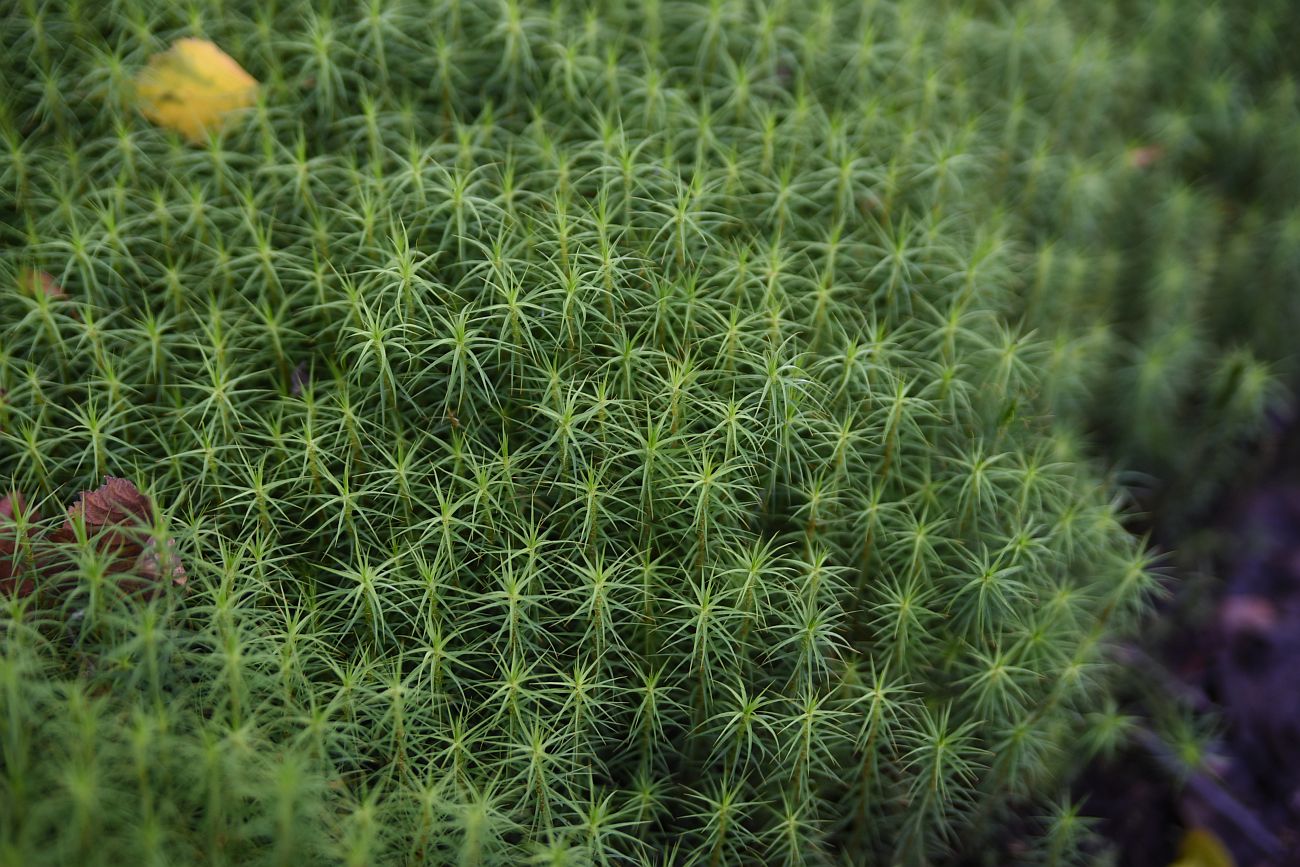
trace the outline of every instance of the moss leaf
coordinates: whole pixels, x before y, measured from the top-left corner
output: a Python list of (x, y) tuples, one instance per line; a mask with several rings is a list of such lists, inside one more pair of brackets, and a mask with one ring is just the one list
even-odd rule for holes
[(8, 595), (16, 589), (19, 595), (26, 596), (34, 590), (34, 583), (23, 575), (23, 566), (16, 558), (21, 546), (20, 534), (31, 532), (20, 530), (16, 517), (24, 514), (28, 523), (39, 521), (39, 516), (34, 509), (29, 511), (24, 497), (21, 492), (14, 491), (0, 499), (0, 595)]

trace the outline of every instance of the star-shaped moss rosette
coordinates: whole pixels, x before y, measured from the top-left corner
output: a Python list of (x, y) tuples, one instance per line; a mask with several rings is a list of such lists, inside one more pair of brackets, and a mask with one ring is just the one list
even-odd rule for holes
[(24, 540), (31, 540), (32, 525), (39, 521), (39, 515), (35, 509), (29, 510), (25, 498), (21, 492), (13, 491), (0, 500), (0, 597), (9, 596), (15, 592), (22, 597), (32, 593), (36, 586), (30, 574), (30, 564), (25, 564)]
[(155, 513), (152, 501), (129, 480), (106, 475), (104, 485), (93, 491), (83, 491), (76, 502), (69, 507), (63, 524), (48, 537), (55, 544), (71, 544), (78, 541), (77, 523), (84, 525), (86, 538), (92, 540), (99, 551), (113, 554), (110, 574), (129, 574), (135, 577), (119, 582), (126, 591), (156, 590), (167, 577), (177, 586), (186, 585), (187, 573), (170, 538), (163, 545), (154, 533)]

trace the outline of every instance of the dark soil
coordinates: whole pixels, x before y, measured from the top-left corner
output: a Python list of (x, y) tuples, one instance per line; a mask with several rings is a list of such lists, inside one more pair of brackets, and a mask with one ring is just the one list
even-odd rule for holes
[[(1218, 500), (1211, 514), (1172, 535), (1161, 527), (1161, 506), (1154, 506), (1153, 536), (1167, 548), (1202, 550), (1201, 561), (1181, 556), (1172, 562), (1171, 597), (1155, 617), (1148, 638), (1120, 650), (1139, 686), (1218, 722), (1210, 753), (1197, 772), (1189, 773), (1167, 744), (1148, 730), (1141, 730), (1134, 746), (1106, 765), (1093, 768), (1079, 784), (1086, 812), (1101, 819), (1101, 831), (1116, 844), (1123, 867), (1162, 867), (1176, 861), (1178, 842), (1187, 828), (1208, 828), (1230, 849), (1239, 867), (1281, 867), (1300, 864), (1300, 425), (1279, 423), (1256, 451), (1250, 468)], [(1155, 703), (1150, 696), (1133, 695), (1135, 713), (1149, 712)]]

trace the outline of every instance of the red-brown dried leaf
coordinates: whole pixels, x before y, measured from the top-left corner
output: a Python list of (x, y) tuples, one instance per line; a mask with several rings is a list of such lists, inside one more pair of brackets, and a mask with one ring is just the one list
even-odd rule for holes
[[(25, 516), (28, 523), (40, 520), (35, 510), (29, 511), (24, 497), (21, 492), (15, 491), (0, 499), (0, 596), (8, 596), (16, 589), (19, 595), (26, 596), (34, 591), (35, 583), (30, 577), (24, 577), (21, 564), (16, 561), (16, 555), (20, 548), (20, 532), (15, 516), (20, 514)], [(30, 539), (30, 528), (24, 532)]]
[(1129, 167), (1140, 170), (1144, 170), (1150, 168), (1162, 160), (1165, 154), (1163, 147), (1156, 145), (1150, 145), (1133, 148), (1126, 153), (1126, 160)]
[(23, 290), (33, 297), (42, 294), (51, 299), (63, 299), (67, 297), (66, 292), (53, 276), (44, 271), (29, 270), (24, 273), (20, 282)]
[(110, 573), (134, 573), (146, 581), (122, 581), (123, 588), (133, 591), (154, 586), (168, 575), (177, 586), (185, 584), (187, 575), (171, 540), (160, 553), (156, 539), (145, 535), (154, 520), (153, 503), (131, 481), (106, 475), (104, 485), (94, 491), (85, 491), (69, 509), (63, 525), (50, 536), (52, 541), (66, 543), (76, 541), (74, 522), (79, 516), (85, 524), (87, 535), (95, 539), (99, 550), (114, 553), (115, 557), (109, 568)]
[[(152, 503), (128, 480), (106, 475), (104, 485), (94, 491), (82, 491), (77, 502), (68, 508), (65, 523), (50, 537), (56, 542), (70, 542), (76, 539), (74, 522), (79, 516), (84, 522), (88, 535), (95, 536), (107, 528), (138, 527), (151, 525), (153, 518)], [(116, 532), (105, 534), (114, 547), (133, 546), (132, 556), (137, 555), (141, 547), (138, 542), (128, 539), (124, 533)]]
[(153, 520), (153, 509), (151, 501), (129, 480), (106, 475), (104, 485), (92, 492), (82, 492), (78, 502), (70, 508), (69, 513), (73, 517), (79, 514), (84, 518), (87, 527), (99, 527), (135, 522), (151, 524)]
[(1264, 596), (1248, 594), (1226, 596), (1221, 604), (1219, 613), (1222, 626), (1231, 637), (1242, 633), (1265, 634), (1272, 630), (1278, 622), (1280, 612), (1272, 600)]

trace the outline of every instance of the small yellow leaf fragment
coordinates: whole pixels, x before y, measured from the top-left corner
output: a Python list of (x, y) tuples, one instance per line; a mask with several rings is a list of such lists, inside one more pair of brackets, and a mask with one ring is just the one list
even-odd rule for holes
[(218, 130), (231, 113), (247, 108), (255, 102), (258, 83), (232, 58), (207, 39), (185, 38), (177, 41), (166, 51), (153, 55), (136, 79), (136, 96), (141, 112), (153, 122), (178, 132), (194, 143), (202, 142), (209, 130)]
[(1216, 835), (1206, 829), (1195, 828), (1188, 831), (1183, 838), (1178, 859), (1169, 867), (1235, 867), (1235, 861), (1230, 853)]

